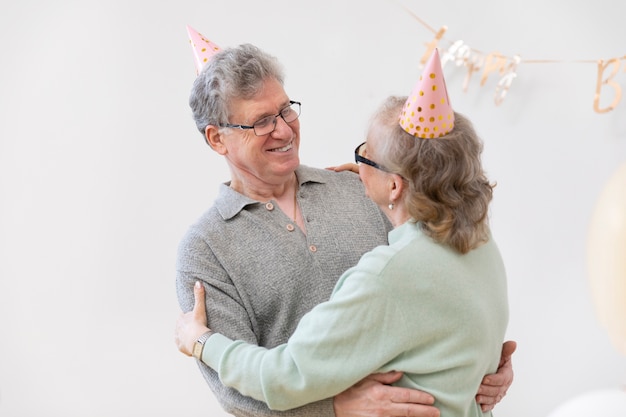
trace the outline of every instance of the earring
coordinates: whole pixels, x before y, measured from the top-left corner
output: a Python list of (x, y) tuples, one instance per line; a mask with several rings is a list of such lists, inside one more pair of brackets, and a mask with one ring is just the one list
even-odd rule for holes
[(389, 203), (388, 207), (391, 211), (392, 210), (394, 209), (394, 205), (393, 203)]

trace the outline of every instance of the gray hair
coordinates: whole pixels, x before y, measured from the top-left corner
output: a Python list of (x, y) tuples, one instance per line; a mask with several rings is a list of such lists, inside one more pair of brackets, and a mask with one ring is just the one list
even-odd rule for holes
[(409, 186), (404, 198), (409, 214), (415, 219), (422, 222), (424, 231), (437, 242), (447, 244), (463, 254), (489, 240), (488, 218), (488, 207), (492, 197), (494, 185), (489, 183), (481, 164), (482, 142), (476, 133), (470, 120), (455, 111), (454, 129), (441, 138), (425, 139), (414, 137), (403, 130), (398, 122), (401, 111), (408, 97), (389, 97), (372, 118), (370, 128), (376, 125), (385, 137), (377, 141), (376, 149), (378, 162), (389, 170), (405, 178)]
[(284, 86), (284, 77), (283, 70), (277, 59), (251, 44), (244, 44), (237, 47), (224, 49), (213, 55), (194, 82), (189, 98), (189, 102), (197, 128), (204, 137), (207, 126), (228, 123), (229, 115), (229, 103), (233, 98), (246, 99), (251, 98), (257, 94), (266, 79), (273, 78)]

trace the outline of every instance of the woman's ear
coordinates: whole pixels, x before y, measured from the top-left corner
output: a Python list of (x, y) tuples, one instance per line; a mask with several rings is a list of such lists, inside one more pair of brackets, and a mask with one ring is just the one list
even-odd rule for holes
[(224, 138), (218, 126), (212, 125), (208, 125), (205, 129), (205, 140), (210, 147), (220, 155), (224, 155), (227, 153), (227, 149), (223, 141)]
[(390, 188), (390, 201), (396, 201), (400, 199), (404, 191), (406, 184), (404, 180), (400, 175), (396, 174), (390, 174), (391, 179), (389, 184)]

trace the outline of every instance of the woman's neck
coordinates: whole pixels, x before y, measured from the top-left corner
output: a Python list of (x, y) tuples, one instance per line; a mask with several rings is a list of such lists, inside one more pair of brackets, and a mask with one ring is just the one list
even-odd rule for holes
[(394, 228), (398, 227), (402, 225), (412, 218), (403, 204), (396, 204), (392, 210), (388, 206), (382, 207), (383, 211), (393, 226)]

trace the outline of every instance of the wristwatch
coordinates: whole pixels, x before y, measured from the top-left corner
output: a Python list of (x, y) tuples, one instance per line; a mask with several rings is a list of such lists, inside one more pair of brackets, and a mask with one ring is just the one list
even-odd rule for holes
[(214, 332), (210, 330), (201, 335), (196, 341), (193, 346), (192, 355), (195, 359), (201, 360), (203, 351), (204, 345), (207, 340)]

